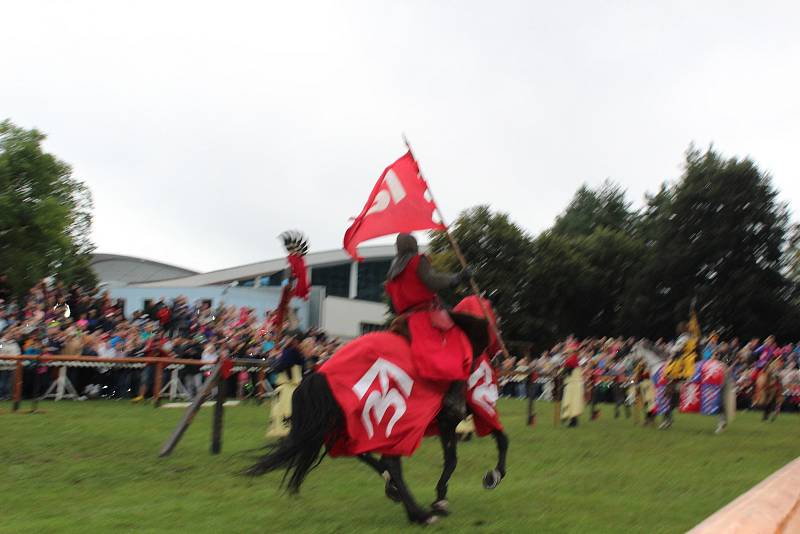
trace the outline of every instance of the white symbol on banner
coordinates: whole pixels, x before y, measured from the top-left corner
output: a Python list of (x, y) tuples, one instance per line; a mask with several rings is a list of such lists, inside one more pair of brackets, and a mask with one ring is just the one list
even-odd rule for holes
[[(377, 424), (382, 421), (389, 407), (394, 408), (394, 413), (386, 428), (385, 436), (389, 437), (395, 425), (406, 411), (406, 398), (410, 396), (413, 385), (413, 381), (405, 371), (396, 365), (379, 357), (370, 368), (352, 388), (359, 399), (362, 400), (377, 377), (379, 381), (380, 391), (374, 390), (367, 396), (362, 413), (362, 422), (370, 439), (374, 436), (374, 431), (370, 415), (374, 411)], [(400, 390), (388, 386), (390, 377), (399, 386)]]
[[(492, 379), (492, 369), (486, 361), (482, 361), (478, 367), (470, 376), (468, 380), (468, 388), (471, 392), (472, 400), (485, 411), (494, 416), (496, 403), (498, 398), (498, 390)], [(481, 384), (477, 385), (481, 380)]]
[(689, 409), (693, 407), (699, 400), (699, 386), (696, 384), (690, 383), (685, 385), (683, 404), (683, 409)]
[(704, 365), (702, 371), (702, 382), (714, 382), (720, 380), (724, 374), (724, 369), (722, 363), (716, 360), (708, 360)]
[(375, 198), (373, 204), (367, 212), (366, 215), (383, 211), (388, 208), (391, 201), (396, 204), (405, 198), (406, 192), (402, 184), (394, 171), (390, 168), (386, 174), (383, 181), (387, 189), (380, 189)]

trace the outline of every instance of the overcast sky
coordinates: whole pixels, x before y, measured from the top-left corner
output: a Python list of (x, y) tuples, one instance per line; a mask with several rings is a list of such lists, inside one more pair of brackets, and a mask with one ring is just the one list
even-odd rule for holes
[(711, 142), (726, 155), (750, 156), (771, 173), (782, 197), (796, 212), (800, 203), (800, 12), (799, 2), (500, 2), (394, 2), (70, 1), (1, 1), (3, 54), (0, 63), (0, 116), (49, 134), (46, 148), (73, 166), (75, 175), (89, 185), (95, 201), (94, 240), (98, 252), (129, 254), (205, 271), (266, 259), (282, 254), (276, 235), (294, 227), (309, 234), (314, 250), (339, 248), (350, 217), (359, 213), (382, 169), (404, 152), (400, 133), (406, 132), (445, 216), (452, 220), (461, 210), (483, 202), (506, 213), (533, 234), (548, 227), (582, 182), (594, 186), (609, 178), (622, 184), (637, 204), (662, 181), (678, 178), (684, 153), (691, 141), (703, 148)]

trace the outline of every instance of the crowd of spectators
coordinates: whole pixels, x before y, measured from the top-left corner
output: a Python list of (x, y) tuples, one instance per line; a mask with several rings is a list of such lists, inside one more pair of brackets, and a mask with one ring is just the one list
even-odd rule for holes
[[(547, 393), (545, 384), (558, 370), (567, 356), (577, 353), (583, 370), (586, 383), (600, 389), (603, 400), (612, 400), (614, 382), (629, 382), (637, 357), (634, 348), (641, 344), (663, 360), (678, 350), (677, 339), (669, 341), (662, 339), (652, 342), (648, 340), (631, 338), (592, 338), (581, 340), (570, 337), (536, 357), (505, 358), (499, 353), (494, 363), (499, 375), (500, 396), (523, 398), (532, 395), (538, 398)], [(712, 333), (700, 340), (698, 351), (700, 359), (718, 359), (729, 367), (732, 379), (736, 386), (737, 406), (741, 409), (750, 409), (753, 405), (756, 381), (759, 374), (770, 364), (777, 367), (783, 388), (784, 409), (800, 410), (800, 343), (779, 345), (774, 336), (769, 336), (764, 340), (753, 338), (743, 344), (737, 337), (722, 342), (717, 334)]]
[[(180, 380), (191, 396), (203, 385), (214, 362), (221, 356), (276, 361), (288, 350), (295, 352), (302, 340), (304, 357), (313, 365), (327, 359), (337, 348), (339, 341), (317, 331), (282, 336), (277, 343), (274, 311), (260, 317), (251, 309), (221, 305), (213, 308), (208, 302), (189, 303), (184, 297), (154, 302), (145, 309), (126, 314), (124, 301), (111, 299), (106, 291), (82, 291), (78, 286), (67, 287), (48, 278), (35, 285), (22, 299), (12, 299), (4, 277), (0, 276), (0, 361), (3, 355), (61, 355), (118, 358), (154, 357), (192, 359), (207, 362), (204, 366), (185, 366), (180, 371)], [(130, 398), (138, 402), (153, 394), (154, 367), (97, 366), (88, 368), (73, 367), (68, 370), (70, 380), (80, 395), (88, 392), (112, 398)], [(24, 392), (25, 397), (41, 396), (52, 382), (57, 371), (52, 366), (38, 365), (25, 367)], [(229, 389), (242, 398), (256, 391), (257, 372), (240, 372), (231, 378)], [(0, 399), (10, 398), (12, 372), (7, 368), (0, 371)], [(292, 318), (290, 313), (285, 328)]]
[[(203, 384), (213, 364), (221, 355), (276, 362), (287, 354), (301, 354), (310, 368), (330, 357), (341, 343), (316, 330), (284, 336), (277, 344), (274, 311), (258, 318), (252, 309), (221, 305), (214, 308), (207, 302), (190, 303), (184, 297), (154, 302), (145, 309), (126, 314), (124, 302), (111, 300), (107, 292), (81, 290), (78, 286), (66, 287), (49, 279), (42, 280), (21, 299), (12, 299), (5, 278), (0, 274), (0, 361), (3, 355), (77, 355), (116, 358), (157, 357), (191, 359), (208, 363), (201, 366), (186, 366), (180, 370), (180, 379), (189, 395), (194, 395)], [(592, 338), (580, 340), (570, 337), (536, 357), (504, 358), (499, 353), (493, 362), (498, 371), (501, 397), (546, 397), (548, 379), (555, 374), (567, 356), (577, 352), (587, 383), (606, 395), (603, 400), (612, 400), (612, 384), (629, 380), (635, 363), (634, 348), (641, 344), (664, 358), (676, 351), (676, 341), (611, 338)], [(701, 340), (698, 352), (703, 359), (715, 358), (728, 365), (737, 389), (737, 402), (740, 408), (751, 407), (757, 375), (770, 363), (777, 362), (784, 391), (784, 406), (796, 409), (800, 403), (800, 343), (779, 345), (774, 336), (742, 343), (737, 337), (723, 342), (714, 332)], [(154, 393), (154, 366), (132, 367), (69, 368), (69, 378), (81, 395), (90, 387), (96, 394), (114, 398), (129, 398), (139, 401)], [(55, 376), (52, 366), (26, 366), (24, 396), (39, 396), (48, 388)], [(229, 387), (240, 398), (257, 391), (256, 372), (240, 372), (232, 378)], [(0, 400), (11, 396), (11, 370), (0, 370)], [(290, 317), (282, 328), (292, 327)]]

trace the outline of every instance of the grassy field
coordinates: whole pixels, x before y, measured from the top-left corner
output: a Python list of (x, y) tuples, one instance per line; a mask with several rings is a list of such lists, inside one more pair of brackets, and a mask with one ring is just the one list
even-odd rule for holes
[[(299, 497), (286, 496), (278, 490), (278, 475), (250, 480), (236, 474), (247, 464), (251, 451), (262, 444), (267, 416), (267, 407), (241, 406), (227, 409), (223, 453), (215, 458), (209, 455), (210, 409), (203, 409), (171, 458), (157, 459), (157, 452), (183, 411), (109, 401), (42, 403), (38, 414), (10, 413), (9, 403), (0, 403), (0, 532), (13, 534), (53, 532), (246, 532), (367, 532), (413, 530), (399, 506), (385, 499), (380, 478), (352, 459), (325, 460), (309, 478)], [(503, 399), (501, 409), (511, 440), (508, 476), (494, 492), (481, 489), (482, 472), (494, 465), (495, 451), (491, 438), (460, 444), (459, 465), (450, 486), (452, 514), (427, 530), (466, 529), (483, 532), (615, 532), (672, 533), (686, 530), (800, 454), (800, 416), (785, 414), (774, 423), (762, 423), (756, 414), (742, 413), (724, 435), (714, 436), (715, 418), (680, 415), (671, 431), (637, 428), (627, 419), (614, 420), (608, 406), (597, 422), (582, 421), (578, 429), (553, 428), (551, 406), (539, 403), (540, 421), (533, 431), (523, 425), (524, 403)], [(431, 503), (441, 463), (439, 443), (430, 438), (406, 465), (406, 477), (419, 501)]]

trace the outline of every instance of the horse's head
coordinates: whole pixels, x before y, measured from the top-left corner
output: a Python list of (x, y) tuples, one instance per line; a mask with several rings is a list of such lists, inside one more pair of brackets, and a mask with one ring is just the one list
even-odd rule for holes
[(476, 321), (470, 321), (470, 324), (464, 325), (459, 325), (465, 333), (470, 339), (476, 356), (485, 351), (491, 357), (500, 349), (495, 330), (486, 319), (487, 314), (493, 325), (496, 325), (496, 317), (490, 303), (487, 299), (480, 299), (476, 296), (470, 295), (458, 303), (453, 309), (454, 312), (474, 317)]

